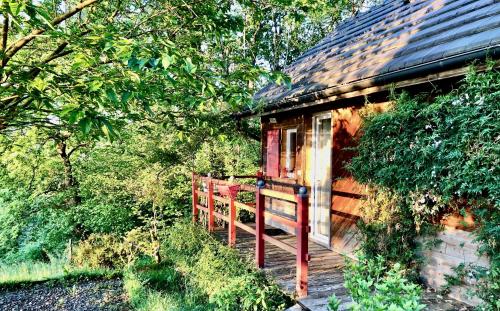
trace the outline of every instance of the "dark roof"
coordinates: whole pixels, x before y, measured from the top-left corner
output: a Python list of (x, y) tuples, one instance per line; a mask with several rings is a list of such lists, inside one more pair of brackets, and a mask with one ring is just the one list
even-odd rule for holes
[(415, 0), (407, 2), (400, 0), (392, 0), (383, 3), (340, 24), (335, 31), (301, 56), (284, 70), (291, 78), (292, 82), (291, 90), (285, 86), (269, 85), (258, 92), (254, 99), (264, 101), (268, 107), (294, 102), (305, 101), (296, 98), (320, 98), (319, 94), (335, 89), (363, 83), (364, 87), (383, 84), (408, 78), (407, 74), (423, 73), (431, 70), (433, 65), (435, 71), (451, 68), (461, 62), (462, 66), (472, 59), (483, 58), (487, 55), (498, 55), (500, 48), (500, 0)]

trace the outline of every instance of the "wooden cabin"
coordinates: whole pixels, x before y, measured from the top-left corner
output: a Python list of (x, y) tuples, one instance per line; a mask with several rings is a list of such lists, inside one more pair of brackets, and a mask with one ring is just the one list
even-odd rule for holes
[[(473, 61), (479, 66), (488, 57), (497, 59), (500, 52), (500, 2), (493, 0), (390, 0), (340, 24), (335, 31), (301, 56), (284, 70), (291, 78), (291, 87), (280, 85), (268, 85), (257, 93), (255, 100), (261, 103), (260, 109), (242, 111), (238, 117), (260, 117), (262, 132), (262, 171), (271, 189), (292, 193), (297, 191), (297, 185), (306, 185), (310, 196), (309, 219), (311, 230), (309, 238), (337, 252), (352, 254), (358, 245), (356, 223), (359, 217), (358, 209), (365, 194), (365, 186), (357, 183), (343, 166), (354, 154), (346, 148), (354, 145), (362, 122), (362, 111), (368, 109), (382, 112), (387, 109), (390, 90), (435, 94), (437, 90), (450, 91), (464, 75)], [(487, 259), (476, 257), (476, 247), (468, 229), (463, 227), (458, 215), (442, 219), (447, 229), (438, 236), (444, 241), (441, 245), (426, 253), (427, 263), (421, 274), (428, 284), (436, 288), (444, 284), (444, 273), (451, 273), (451, 268), (462, 262), (472, 262), (488, 265)], [(266, 209), (275, 214), (295, 218), (295, 205), (266, 197)], [(266, 217), (267, 223), (294, 234), (294, 229)], [(455, 298), (466, 300), (463, 288), (457, 288), (451, 293)]]

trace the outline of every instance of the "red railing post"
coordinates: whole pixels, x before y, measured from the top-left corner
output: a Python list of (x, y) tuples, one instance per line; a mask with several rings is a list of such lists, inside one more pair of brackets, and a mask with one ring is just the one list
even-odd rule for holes
[(209, 178), (208, 181), (208, 193), (207, 197), (208, 211), (208, 231), (211, 232), (214, 230), (214, 185), (211, 178)]
[(264, 216), (265, 206), (265, 197), (261, 193), (261, 189), (263, 189), (265, 185), (264, 179), (257, 182), (256, 197), (256, 261), (257, 267), (262, 268), (264, 267), (264, 238), (265, 220)]
[(228, 237), (228, 243), (230, 247), (234, 247), (236, 244), (236, 232), (235, 221), (236, 215), (235, 200), (231, 194), (229, 197), (230, 201), (229, 202), (229, 216)]
[(199, 211), (197, 207), (198, 202), (197, 185), (197, 176), (193, 171), (192, 176), (192, 222), (195, 223), (198, 221), (198, 215)]
[(307, 296), (308, 288), (308, 263), (309, 259), (308, 250), (308, 238), (309, 228), (308, 209), (309, 211), (307, 188), (305, 187), (300, 187), (298, 194), (296, 195), (297, 201), (297, 243), (296, 266), (296, 290), (299, 297), (303, 297)]

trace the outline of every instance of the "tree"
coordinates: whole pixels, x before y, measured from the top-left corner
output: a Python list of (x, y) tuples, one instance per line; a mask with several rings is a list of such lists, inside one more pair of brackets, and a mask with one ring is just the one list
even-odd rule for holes
[(241, 19), (231, 13), (231, 1), (203, 1), (193, 2), (157, 0), (148, 1), (120, 0), (110, 1), (88, 0), (77, 3), (73, 1), (43, 1), (38, 4), (26, 0), (22, 1), (3, 1), (1, 12), (3, 20), (1, 63), (0, 71), (2, 88), (0, 92), (0, 131), (11, 130), (33, 125), (53, 129), (65, 129), (78, 127), (85, 134), (102, 134), (111, 137), (115, 134), (113, 128), (121, 122), (155, 116), (162, 120), (174, 121), (210, 111), (215, 108), (224, 110), (227, 106), (237, 106), (239, 102), (251, 99), (251, 94), (240, 81), (255, 80), (262, 71), (241, 64), (229, 72), (217, 59), (217, 43), (234, 35), (242, 27)]

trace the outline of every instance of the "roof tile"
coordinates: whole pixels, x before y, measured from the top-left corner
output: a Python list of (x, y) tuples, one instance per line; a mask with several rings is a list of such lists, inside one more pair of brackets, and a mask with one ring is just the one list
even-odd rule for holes
[(488, 48), (499, 48), (500, 40), (500, 3), (495, 0), (416, 0), (408, 4), (401, 0), (390, 0), (340, 24), (336, 30), (298, 58), (284, 70), (292, 78), (292, 88), (288, 89), (283, 86), (269, 85), (260, 90), (255, 96), (255, 100), (263, 100), (268, 103), (284, 103), (295, 97), (363, 80), (380, 81), (379, 76), (387, 75), (397, 71), (403, 71), (419, 65), (439, 61), (444, 58), (452, 58), (461, 54), (476, 52), (482, 49), (486, 56)]

